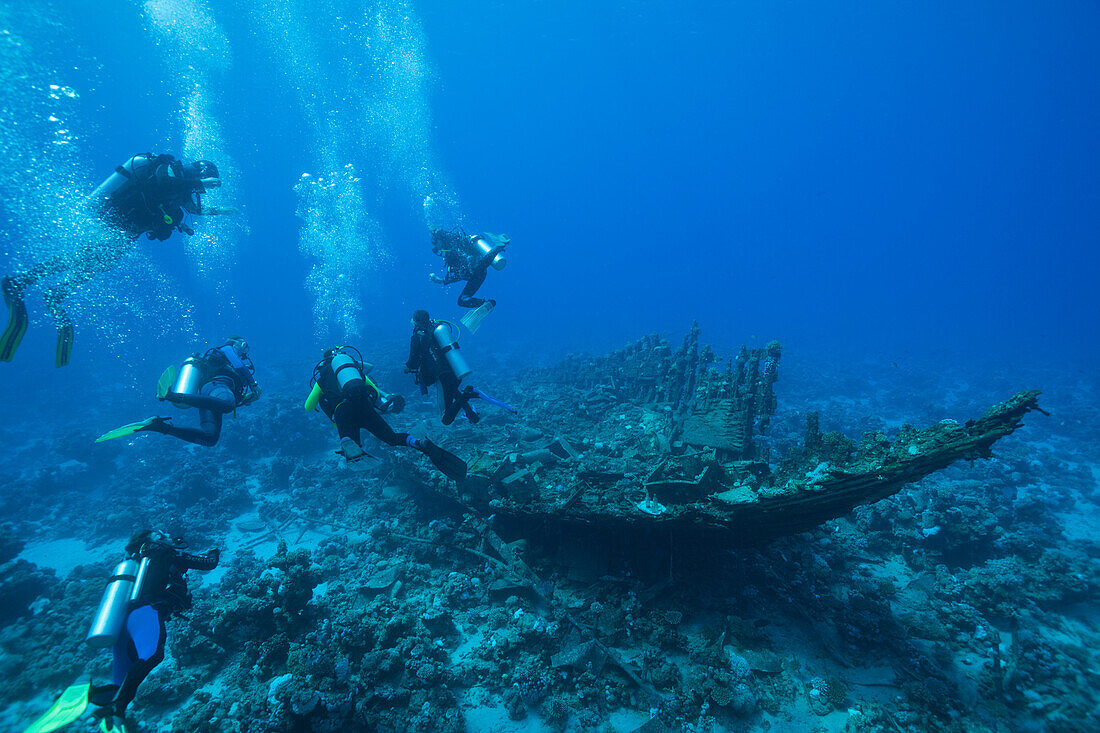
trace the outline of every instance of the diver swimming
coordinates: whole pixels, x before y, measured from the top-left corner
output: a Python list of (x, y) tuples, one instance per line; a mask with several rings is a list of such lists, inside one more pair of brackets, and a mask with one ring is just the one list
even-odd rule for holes
[(210, 571), (218, 567), (221, 550), (213, 549), (201, 556), (185, 552), (186, 543), (157, 530), (142, 530), (132, 535), (125, 547), (126, 558), (117, 565), (109, 578), (86, 638), (86, 643), (96, 649), (113, 648), (112, 683), (104, 685), (93, 685), (89, 682), (75, 684), (66, 689), (56, 703), (27, 729), (27, 733), (49, 733), (65, 726), (81, 717), (90, 703), (102, 733), (125, 733), (131, 725), (126, 718), (126, 709), (136, 696), (138, 688), (155, 667), (164, 660), (167, 636), (166, 621), (192, 606), (186, 576), (188, 570)]
[(45, 279), (53, 282), (42, 291), (47, 310), (54, 320), (58, 333), (54, 366), (61, 367), (69, 363), (74, 335), (74, 326), (62, 303), (85, 283), (113, 269), (134, 247), (143, 233), (151, 240), (165, 241), (176, 231), (191, 236), (195, 231), (186, 223), (186, 215), (219, 215), (240, 213), (234, 207), (222, 208), (203, 204), (201, 195), (222, 185), (218, 168), (213, 162), (202, 160), (185, 163), (168, 154), (143, 153), (133, 156), (119, 166), (87, 199), (88, 214), (109, 224), (117, 235), (85, 243), (75, 252), (60, 254), (2, 278), (0, 285), (9, 314), (9, 321), (0, 339), (0, 361), (12, 361), (29, 324), (28, 314), (24, 299), (27, 290)]
[(437, 468), (451, 479), (460, 480), (465, 479), (467, 468), (466, 462), (425, 438), (415, 438), (405, 432), (395, 432), (382, 416), (382, 413), (400, 414), (405, 404), (403, 397), (386, 393), (368, 376), (373, 366), (365, 362), (359, 350), (349, 345), (328, 349), (314, 368), (311, 383), (311, 391), (304, 405), (306, 410), (320, 409), (335, 425), (341, 440), (339, 452), (348, 464), (354, 464), (367, 457), (361, 442), (361, 431), (365, 429), (385, 444), (395, 447), (409, 447), (424, 453)]
[(418, 309), (412, 315), (413, 330), (410, 340), (410, 349), (405, 371), (412, 374), (423, 395), (428, 394), (428, 387), (438, 382), (439, 388), (438, 392), (443, 425), (451, 425), (461, 410), (470, 423), (478, 423), (480, 416), (470, 401), (474, 399), (481, 399), (512, 413), (517, 412), (513, 407), (471, 386), (460, 389), (460, 382), (471, 374), (472, 370), (462, 354), (457, 339), (457, 330), (454, 325), (446, 321), (432, 319), (427, 310)]
[(496, 300), (476, 297), (476, 293), (485, 281), (490, 265), (497, 270), (503, 270), (507, 262), (503, 253), (510, 240), (508, 236), (485, 233), (469, 235), (461, 229), (447, 230), (437, 229), (432, 232), (431, 240), (433, 253), (444, 258), (444, 273), (442, 277), (432, 272), (428, 277), (435, 283), (446, 285), (462, 281), (466, 283), (456, 302), (460, 307), (474, 309), (462, 317), (462, 323), (471, 333), (475, 333), (484, 319), (495, 308)]
[(180, 367), (169, 366), (158, 380), (157, 398), (183, 408), (198, 407), (199, 428), (175, 426), (169, 417), (153, 417), (117, 428), (99, 437), (95, 442), (102, 442), (144, 431), (169, 435), (188, 442), (209, 447), (215, 445), (220, 437), (224, 415), (233, 412), (239, 407), (251, 404), (261, 396), (261, 390), (255, 379), (255, 367), (250, 357), (250, 348), (246, 340), (238, 336), (231, 336), (224, 344), (193, 355), (186, 359)]

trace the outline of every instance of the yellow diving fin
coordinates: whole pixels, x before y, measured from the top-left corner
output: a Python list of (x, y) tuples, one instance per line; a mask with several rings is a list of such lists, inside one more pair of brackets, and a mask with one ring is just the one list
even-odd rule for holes
[(52, 707), (42, 716), (26, 729), (24, 733), (49, 733), (67, 725), (76, 720), (83, 714), (88, 704), (88, 697), (91, 685), (87, 683), (73, 685), (66, 689)]
[(143, 421), (131, 423), (112, 430), (98, 437), (95, 442), (99, 443), (127, 436), (137, 432), (148, 428), (155, 423), (160, 422), (166, 422), (166, 418), (154, 416)]
[(485, 302), (479, 307), (464, 314), (460, 320), (463, 326), (472, 334), (476, 333), (482, 322), (494, 309), (494, 304), (490, 302)]
[(159, 377), (157, 385), (157, 399), (162, 401), (165, 400), (176, 380), (177, 372), (177, 367), (174, 365), (169, 365)]
[(55, 367), (59, 368), (68, 365), (71, 357), (72, 346), (74, 337), (74, 330), (71, 323), (66, 323), (60, 327), (59, 325), (55, 357)]
[[(16, 295), (9, 295), (7, 286), (4, 293), (9, 311), (9, 322), (0, 339), (0, 361), (12, 361), (20, 343), (27, 330), (29, 320), (25, 304), (22, 299)], [(6, 287), (10, 278), (4, 278)]]

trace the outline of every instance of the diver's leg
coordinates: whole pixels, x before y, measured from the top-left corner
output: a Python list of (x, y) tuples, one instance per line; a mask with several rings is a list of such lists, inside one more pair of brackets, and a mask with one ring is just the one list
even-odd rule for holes
[(462, 307), (469, 308), (476, 308), (484, 304), (485, 300), (474, 296), (477, 291), (485, 281), (487, 270), (483, 268), (474, 271), (473, 275), (467, 282), (458, 298), (457, 304)]
[(129, 655), (132, 660), (121, 681), (116, 682), (120, 685), (114, 706), (114, 712), (120, 716), (125, 714), (125, 709), (132, 701), (140, 684), (155, 667), (163, 660), (166, 635), (164, 620), (160, 613), (151, 606), (147, 605), (136, 609), (128, 615), (125, 625), (130, 644)]
[(200, 422), (198, 428), (183, 427), (177, 426), (166, 420), (155, 422), (147, 426), (144, 430), (168, 435), (190, 443), (212, 448), (219, 440), (223, 417), (222, 413), (204, 409), (199, 409), (199, 416)]
[(409, 433), (399, 433), (395, 432), (379, 413), (372, 408), (368, 407), (365, 412), (363, 425), (369, 432), (380, 440), (388, 445), (396, 447), (409, 445), (408, 441)]
[(339, 403), (334, 411), (332, 418), (341, 439), (349, 439), (357, 444), (361, 444), (361, 430), (363, 426), (360, 399), (350, 398)]
[[(442, 416), (442, 424), (451, 425), (460, 411), (467, 408), (472, 392), (467, 391), (459, 392), (459, 381), (452, 371), (446, 370), (440, 374), (439, 379), (444, 395), (445, 409)], [(474, 417), (470, 418), (474, 423), (479, 419), (473, 411)], [(472, 411), (468, 411), (467, 416), (469, 417)]]
[(208, 382), (201, 387), (199, 395), (175, 395), (171, 393), (168, 397), (168, 401), (182, 404), (222, 414), (226, 414), (235, 411), (237, 404), (236, 397), (227, 385), (215, 382)]
[(10, 283), (13, 289), (21, 295), (29, 287), (42, 278), (58, 275), (67, 271), (72, 265), (73, 259), (71, 255), (63, 254), (35, 264), (25, 271), (11, 275), (6, 278)]
[(200, 394), (176, 400), (199, 408), (199, 428), (193, 428), (176, 426), (167, 420), (155, 422), (143, 429), (172, 436), (184, 441), (212, 448), (219, 441), (223, 420), (223, 415), (235, 409), (236, 399), (231, 390), (223, 384), (215, 382), (209, 382), (202, 387)]

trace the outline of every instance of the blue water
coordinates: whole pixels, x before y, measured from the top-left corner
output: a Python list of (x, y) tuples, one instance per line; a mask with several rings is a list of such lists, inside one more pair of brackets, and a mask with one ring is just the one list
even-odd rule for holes
[[(603, 352), (655, 331), (677, 342), (695, 318), (723, 354), (778, 338), (792, 361), (793, 395), (807, 395), (816, 370), (873, 362), (878, 386), (911, 407), (931, 399), (933, 417), (969, 418), (972, 407), (1029, 387), (1048, 390), (1071, 426), (1094, 411), (1100, 301), (1100, 4), (1091, 1), (966, 3), (750, 1), (489, 2), (306, 0), (41, 2), (1, 0), (0, 120), (0, 271), (15, 271), (84, 236), (69, 219), (82, 197), (132, 154), (148, 151), (214, 159), (221, 165), (227, 186), (207, 200), (241, 208), (240, 217), (192, 220), (196, 238), (139, 243), (137, 254), (72, 298), (76, 343), (69, 367), (53, 369), (54, 330), (37, 295), (29, 296), (32, 326), (12, 364), (0, 364), (0, 404), (8, 424), (46, 437), (57, 424), (94, 434), (152, 411), (149, 392), (163, 366), (236, 332), (249, 339), (260, 371), (278, 363), (296, 402), (320, 350), (344, 342), (388, 357), (383, 373), (398, 379), (413, 308), (455, 318), (458, 285), (445, 290), (426, 278), (440, 267), (428, 244), (432, 224), (511, 236), (506, 270), (490, 272), (480, 294), (498, 300), (497, 310), (463, 346), (473, 360), (499, 371), (549, 362), (573, 350)], [(962, 375), (952, 404), (924, 377), (941, 370)], [(865, 384), (830, 378), (858, 402)]]
[[(484, 287), (500, 301), (493, 337), (555, 352), (578, 346), (607, 348), (647, 331), (681, 332), (694, 317), (729, 345), (754, 336), (809, 348), (877, 352), (945, 350), (953, 360), (1031, 353), (1036, 359), (1095, 358), (1095, 326), (1100, 142), (1100, 63), (1093, 39), (1099, 12), (1094, 3), (975, 3), (940, 10), (905, 4), (654, 3), (538, 3), (518, 9), (505, 4), (392, 3), (394, 22), (424, 66), (373, 115), (421, 120), (423, 131), (397, 125), (396, 136), (425, 133), (412, 147), (450, 185), (467, 228), (507, 232), (514, 240), (509, 268)], [(425, 281), (434, 261), (428, 246), (421, 190), (403, 178), (400, 144), (379, 138), (392, 130), (355, 106), (384, 85), (372, 50), (354, 46), (370, 33), (341, 31), (338, 16), (354, 19), (356, 3), (321, 3), (283, 39), (264, 26), (279, 3), (212, 12), (230, 68), (193, 47), (182, 52), (209, 96), (221, 140), (240, 172), (233, 184), (251, 234), (237, 238), (233, 265), (210, 276), (225, 284), (237, 307), (224, 311), (179, 255), (179, 241), (143, 245), (173, 292), (193, 305), (196, 332), (244, 331), (262, 351), (290, 355), (324, 345), (315, 335), (293, 187), (303, 172), (326, 173), (319, 147), (333, 141), (338, 164), (354, 163), (384, 261), (348, 294), (363, 304), (352, 334), (368, 340), (402, 337), (412, 307), (446, 311), (454, 298)], [(84, 9), (61, 3), (47, 26), (19, 29), (48, 64), (42, 76), (80, 92), (70, 121), (82, 176), (93, 182), (138, 150), (180, 150), (187, 127), (179, 112), (187, 84), (169, 41), (128, 3)], [(150, 335), (171, 329), (172, 312), (145, 312), (127, 326), (148, 350)], [(80, 330), (76, 368), (105, 359), (103, 336)], [(345, 116), (341, 141), (305, 121), (309, 114)], [(187, 25), (186, 3), (163, 3), (168, 24)], [(41, 353), (51, 339), (33, 332), (24, 348)], [(204, 28), (175, 40), (202, 49)], [(300, 74), (278, 64), (293, 49)]]

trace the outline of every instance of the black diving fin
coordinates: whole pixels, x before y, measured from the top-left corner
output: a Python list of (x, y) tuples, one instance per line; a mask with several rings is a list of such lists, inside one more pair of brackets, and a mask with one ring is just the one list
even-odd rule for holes
[(437, 445), (425, 437), (420, 441), (421, 445), (420, 450), (426, 455), (436, 468), (450, 478), (456, 481), (465, 480), (467, 473), (467, 464), (462, 459)]

